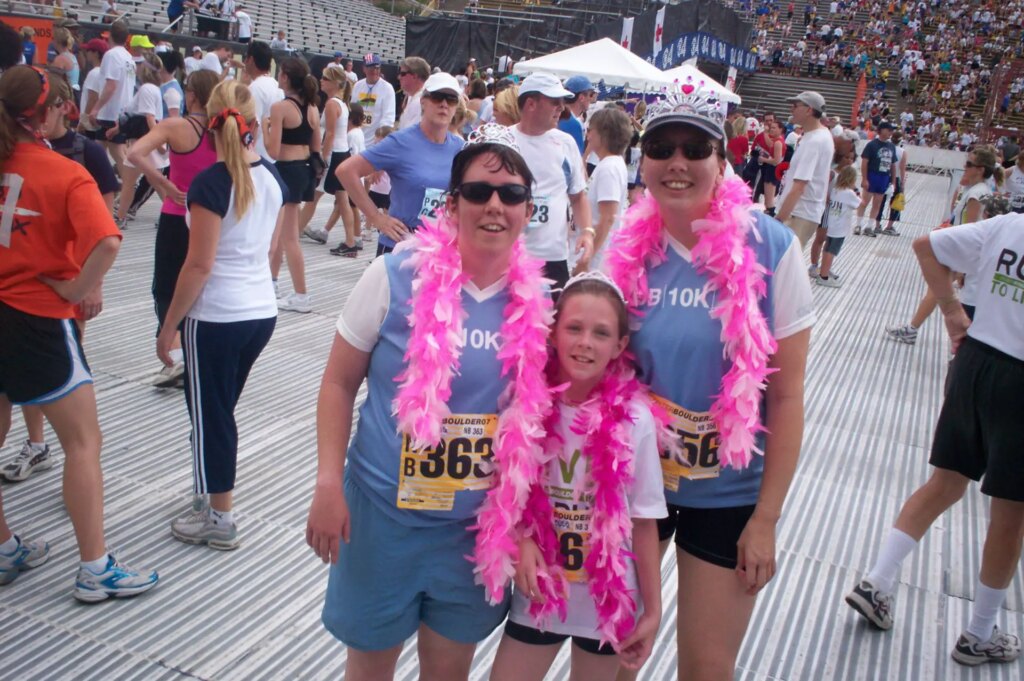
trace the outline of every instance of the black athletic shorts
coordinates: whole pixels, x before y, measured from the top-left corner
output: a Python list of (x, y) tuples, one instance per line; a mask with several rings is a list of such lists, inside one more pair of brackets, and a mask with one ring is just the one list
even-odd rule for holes
[(83, 384), (93, 382), (81, 343), (81, 336), (78, 326), (73, 319), (56, 319), (32, 315), (0, 302), (0, 394), (5, 394), (13, 404), (47, 404), (60, 400)]
[(97, 124), (99, 125), (99, 129), (96, 133), (96, 139), (102, 142), (107, 142), (119, 144), (125, 144), (128, 140), (124, 135), (120, 133), (114, 136), (112, 139), (108, 140), (106, 136), (106, 131), (111, 129), (116, 126), (116, 121), (97, 120)]
[(935, 467), (955, 471), (975, 481), (982, 479), (981, 491), (988, 496), (1024, 503), (1024, 459), (1021, 455), (1021, 444), (1024, 440), (1024, 421), (1021, 417), (1021, 396), (1024, 392), (1024, 362), (969, 337), (962, 344), (950, 366), (949, 388), (937, 422), (929, 463)]
[(508, 620), (505, 626), (504, 633), (513, 639), (531, 645), (547, 645), (562, 644), (567, 638), (572, 638), (573, 644), (582, 650), (589, 653), (609, 656), (617, 654), (610, 644), (606, 643), (602, 646), (598, 640), (584, 637), (546, 632)]
[(332, 195), (344, 189), (341, 184), (336, 175), (336, 171), (339, 165), (350, 157), (350, 152), (333, 152), (331, 155), (330, 163), (324, 183), (324, 192)]
[(370, 198), (378, 209), (386, 211), (390, 210), (391, 202), (390, 194), (385, 194), (372, 191), (368, 192)]
[(310, 162), (307, 160), (277, 161), (275, 165), (281, 177), (288, 189), (288, 196), (285, 201), (286, 204), (297, 204), (313, 200), (315, 188), (317, 183)]
[(189, 231), (185, 216), (161, 213), (159, 217), (155, 242), (154, 266), (152, 286), (152, 291), (158, 322), (157, 334), (162, 326), (172, 299), (180, 271), (187, 255), (189, 240)]
[(682, 550), (706, 562), (730, 569), (735, 569), (738, 563), (737, 543), (755, 509), (755, 505), (721, 508), (696, 508), (682, 507), (668, 504), (668, 517), (657, 520), (660, 541), (668, 540), (675, 534), (675, 544)]

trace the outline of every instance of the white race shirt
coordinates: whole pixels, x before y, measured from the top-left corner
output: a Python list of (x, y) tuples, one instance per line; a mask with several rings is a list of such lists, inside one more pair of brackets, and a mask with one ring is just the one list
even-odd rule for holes
[[(249, 87), (254, 99), (257, 119), (262, 127), (263, 122), (270, 114), (270, 109), (272, 105), (284, 99), (284, 94), (275, 79), (268, 75), (261, 75), (254, 79)], [(264, 132), (261, 127), (260, 132), (256, 137), (255, 150), (264, 160), (272, 163), (273, 159), (269, 155), (266, 149), (264, 139)]]
[(792, 158), (789, 169), (785, 172), (784, 185), (781, 197), (777, 201), (777, 205), (783, 205), (796, 180), (807, 180), (807, 185), (792, 211), (793, 216), (819, 223), (825, 210), (832, 158), (834, 154), (834, 140), (830, 131), (822, 127), (803, 134)]
[(117, 121), (121, 113), (125, 112), (132, 99), (135, 90), (136, 66), (131, 54), (122, 46), (115, 46), (106, 52), (99, 67), (104, 87), (107, 81), (112, 80), (117, 84), (113, 94), (103, 107), (97, 113), (97, 119), (105, 121)]

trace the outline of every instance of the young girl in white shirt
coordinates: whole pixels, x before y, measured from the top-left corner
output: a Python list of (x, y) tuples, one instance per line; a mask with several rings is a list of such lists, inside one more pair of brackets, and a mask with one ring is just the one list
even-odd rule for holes
[(511, 613), (490, 674), (491, 681), (540, 681), (546, 674), (565, 640), (572, 637), (572, 679), (614, 680), (620, 665), (638, 670), (649, 657), (661, 617), (659, 552), (656, 519), (667, 515), (662, 485), (655, 422), (629, 361), (623, 356), (628, 340), (628, 316), (621, 292), (605, 275), (592, 272), (572, 278), (560, 296), (556, 310), (549, 375), (552, 385), (564, 386), (547, 425), (549, 461), (542, 466), (523, 513)]
[(817, 284), (827, 287), (836, 288), (840, 287), (841, 283), (837, 276), (831, 273), (831, 267), (834, 260), (838, 255), (845, 239), (852, 231), (853, 224), (860, 201), (856, 189), (858, 178), (856, 169), (852, 166), (845, 166), (837, 175), (833, 188), (829, 194), (828, 211), (827, 234), (821, 258), (821, 265), (818, 276), (815, 280)]

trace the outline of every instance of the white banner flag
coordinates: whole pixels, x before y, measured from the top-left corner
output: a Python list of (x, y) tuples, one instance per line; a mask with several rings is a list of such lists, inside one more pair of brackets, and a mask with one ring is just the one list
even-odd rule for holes
[(622, 38), (621, 36), (620, 44), (626, 49), (631, 50), (632, 48), (632, 36), (634, 19), (633, 17), (623, 18)]
[(663, 39), (665, 12), (665, 7), (663, 7), (657, 11), (655, 24), (653, 46), (653, 52), (655, 56), (659, 55), (663, 48)]
[(737, 75), (738, 73), (736, 67), (730, 67), (728, 70), (727, 78), (725, 86), (730, 92), (735, 92)]

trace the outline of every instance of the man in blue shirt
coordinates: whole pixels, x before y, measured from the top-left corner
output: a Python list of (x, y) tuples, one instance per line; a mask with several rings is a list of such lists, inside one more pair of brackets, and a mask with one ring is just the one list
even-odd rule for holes
[(881, 231), (881, 225), (875, 219), (890, 184), (895, 181), (897, 170), (897, 149), (890, 139), (893, 131), (893, 125), (888, 121), (882, 120), (878, 126), (877, 136), (866, 145), (861, 155), (862, 201), (858, 208), (854, 233), (860, 233), (861, 225), (867, 205), (870, 203), (871, 207), (867, 223), (863, 228), (863, 235), (874, 237)]
[(573, 98), (567, 100), (565, 112), (557, 127), (571, 136), (576, 142), (582, 155), (586, 146), (583, 121), (585, 115), (590, 105), (596, 98), (596, 90), (591, 82), (586, 76), (579, 75), (571, 77), (565, 81), (564, 87), (573, 94)]

